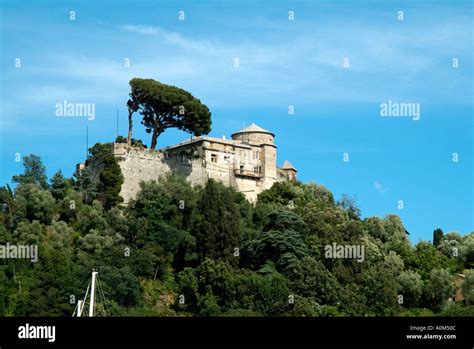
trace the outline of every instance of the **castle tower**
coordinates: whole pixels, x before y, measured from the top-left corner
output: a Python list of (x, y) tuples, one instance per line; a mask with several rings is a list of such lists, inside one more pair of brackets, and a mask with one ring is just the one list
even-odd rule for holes
[(249, 126), (231, 135), (232, 139), (247, 143), (252, 146), (253, 151), (251, 155), (251, 163), (252, 161), (255, 168), (256, 166), (260, 172), (261, 170), (262, 178), (261, 185), (263, 186), (262, 190), (270, 188), (276, 180), (277, 176), (276, 163), (276, 147), (274, 143), (274, 139), (275, 135), (271, 132), (264, 129), (258, 126), (253, 123)]
[(287, 160), (286, 159), (282, 167), (281, 168), (286, 174), (287, 178), (290, 180), (296, 180), (296, 175), (297, 171), (291, 163)]

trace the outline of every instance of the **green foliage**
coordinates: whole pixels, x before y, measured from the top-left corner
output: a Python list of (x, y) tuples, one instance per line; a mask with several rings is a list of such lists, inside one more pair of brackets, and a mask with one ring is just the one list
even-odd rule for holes
[(400, 295), (403, 296), (403, 306), (415, 306), (420, 299), (423, 292), (424, 285), (419, 274), (410, 270), (401, 272), (397, 279), (399, 286), (398, 290)]
[(24, 220), (37, 220), (43, 223), (49, 223), (53, 217), (56, 201), (49, 190), (43, 188), (36, 184), (20, 184), (15, 191), (15, 205), (16, 209), (15, 216), (17, 222)]
[(293, 202), (297, 198), (297, 194), (296, 187), (292, 183), (288, 182), (277, 182), (268, 190), (264, 191), (258, 195), (258, 203), (266, 203), (277, 204), (283, 206), (288, 206), (292, 200)]
[(120, 193), (121, 187), (124, 181), (121, 171), (120, 167), (117, 162), (116, 158), (112, 156), (107, 156), (103, 161), (104, 167), (99, 176), (100, 181), (99, 190), (100, 193), (98, 197), (103, 203), (105, 208), (109, 209), (115, 206), (119, 203), (123, 202), (123, 198), (119, 195)]
[[(143, 149), (148, 147), (144, 144), (143, 143), (141, 139), (136, 139), (132, 138), (131, 141), (131, 145), (134, 147)], [(115, 143), (127, 143), (127, 138), (126, 138), (122, 136), (117, 136), (115, 140)]]
[(254, 239), (248, 242), (244, 249), (244, 257), (252, 267), (260, 267), (268, 261), (274, 262), (280, 271), (290, 267), (299, 259), (307, 255), (309, 250), (300, 233), (290, 228), (294, 227), (297, 228), (303, 223), (297, 215), (289, 211), (280, 210), (269, 213), (269, 222), (265, 227), (270, 230), (263, 232)]
[(147, 133), (152, 133), (151, 149), (155, 149), (157, 137), (168, 128), (177, 128), (198, 136), (209, 133), (211, 128), (211, 114), (207, 106), (188, 92), (177, 87), (164, 84), (160, 82), (150, 79), (133, 78), (130, 82), (131, 91), (129, 100), (127, 104), (130, 113), (139, 112), (142, 117), (142, 123), (145, 127)]
[(112, 153), (113, 147), (112, 143), (97, 143), (92, 147), (88, 149), (92, 157), (86, 160), (86, 168), (76, 171), (75, 176), (76, 177), (75, 184), (76, 189), (82, 193), (85, 203), (90, 204), (96, 199), (100, 200), (106, 209), (109, 209), (124, 201), (120, 195), (121, 187), (124, 181), (118, 161)]
[(454, 302), (450, 304), (449, 305), (449, 306), (440, 313), (441, 316), (454, 317), (474, 317), (474, 306), (472, 305), (465, 306), (462, 304), (458, 302)]
[(152, 182), (141, 183), (141, 190), (136, 199), (129, 204), (129, 216), (134, 218), (129, 223), (132, 229), (124, 233), (131, 241), (140, 245), (150, 242), (157, 243), (164, 248), (166, 252), (173, 254), (173, 266), (180, 271), (186, 266), (194, 265), (197, 259), (196, 246), (196, 238), (190, 233), (198, 216), (197, 207), (198, 192), (182, 177), (177, 175), (170, 175), (165, 177), (159, 182)]
[(101, 279), (104, 280), (106, 286), (104, 290), (105, 297), (113, 300), (124, 307), (129, 307), (138, 305), (140, 301), (140, 286), (137, 278), (131, 272), (128, 268), (103, 267), (100, 270)]
[(16, 204), (14, 194), (12, 190), (8, 184), (5, 186), (0, 188), (0, 224), (6, 228), (10, 228), (13, 227), (14, 221), (13, 222), (16, 209)]
[(382, 241), (383, 242), (387, 242), (388, 238), (388, 237), (385, 230), (383, 220), (377, 217), (368, 217), (363, 221), (364, 225), (364, 229), (366, 233), (373, 237)]
[(442, 307), (445, 303), (448, 298), (449, 297), (453, 296), (454, 292), (453, 278), (449, 272), (445, 269), (433, 269), (430, 274), (429, 280), (426, 284), (425, 289), (425, 294), (427, 299), (433, 304), (438, 307)]
[(436, 268), (449, 268), (450, 266), (454, 266), (453, 261), (444, 255), (430, 243), (422, 241), (416, 245), (414, 253), (409, 261), (408, 261), (411, 268), (419, 273), (422, 277), (422, 279), (428, 279), (432, 270)]
[(40, 186), (45, 189), (48, 187), (47, 182), (47, 178), (45, 172), (45, 168), (42, 163), (41, 158), (36, 155), (31, 154), (24, 157), (23, 158), (24, 173), (22, 174), (13, 176), (12, 181), (19, 184), (36, 184)]
[[(255, 205), (250, 204), (243, 196), (219, 182), (209, 180), (204, 187), (192, 187), (182, 176), (170, 175), (155, 181), (141, 183), (141, 190), (128, 206), (119, 205), (122, 179), (118, 163), (111, 154), (111, 144), (96, 144), (91, 148), (87, 166), (76, 174), (74, 183), (59, 171), (51, 178), (49, 188), (45, 183), (44, 169), (38, 157), (25, 157), (25, 173), (15, 177), (18, 184), (13, 192), (8, 185), (0, 188), (0, 243), (36, 244), (39, 249), (39, 260), (35, 263), (23, 259), (3, 260), (0, 264), (0, 316), (71, 316), (75, 306), (69, 297), (83, 298), (92, 269), (99, 270), (101, 289), (96, 312), (98, 316), (385, 316), (472, 316), (474, 277), (471, 268), (474, 261), (474, 233), (462, 236), (456, 233), (436, 234), (436, 243), (421, 242), (412, 248), (399, 216), (361, 218), (354, 200), (345, 197), (336, 204), (331, 193), (323, 186), (292, 181), (279, 183), (261, 193)], [(334, 243), (341, 245), (360, 245), (364, 247), (364, 262), (348, 258), (325, 258), (325, 247)], [(454, 294), (453, 273), (465, 273), (465, 281), (461, 288), (467, 304), (448, 302)]]
[(474, 268), (474, 231), (469, 234), (464, 236), (460, 245), (459, 250), (459, 254), (467, 268)]
[(471, 305), (474, 304), (474, 270), (468, 270), (465, 274), (465, 278), (464, 282), (462, 286), (462, 293), (465, 299), (467, 304)]
[(234, 254), (239, 245), (241, 232), (240, 223), (234, 192), (220, 183), (210, 179), (206, 184), (201, 193), (198, 202), (199, 214), (195, 232), (198, 254), (201, 261), (207, 257), (214, 259), (221, 259), (226, 261), (233, 265), (237, 265), (238, 260)]
[(110, 155), (112, 155), (112, 143), (96, 143), (90, 148), (88, 150), (92, 158), (92, 159), (90, 158), (86, 161), (86, 165), (93, 159), (97, 159), (101, 160), (106, 157)]
[(348, 214), (350, 219), (354, 219), (356, 220), (360, 219), (361, 211), (357, 205), (357, 200), (355, 196), (351, 196), (347, 194), (343, 194), (341, 200), (337, 202), (337, 205), (344, 209)]
[(338, 303), (340, 295), (342, 291), (340, 286), (334, 275), (330, 273), (324, 265), (320, 262), (311, 257), (305, 256), (297, 262), (292, 270), (288, 272), (289, 279), (292, 280), (291, 284), (291, 288), (299, 295), (313, 300), (320, 304), (336, 305)]
[(75, 182), (75, 189), (83, 196), (83, 200), (86, 204), (90, 204), (97, 198), (98, 190), (98, 182), (94, 179), (94, 175), (90, 167), (87, 167), (82, 170), (76, 172), (74, 176), (76, 177)]
[(442, 229), (437, 228), (439, 229), (434, 230), (433, 235), (433, 244), (434, 246), (438, 246), (443, 238), (444, 233), (443, 233)]
[(51, 189), (51, 193), (56, 200), (63, 200), (66, 195), (68, 190), (72, 188), (72, 181), (65, 178), (64, 177), (61, 170), (60, 170), (54, 174), (50, 181), (51, 183), (50, 187)]
[(396, 253), (392, 252), (385, 256), (383, 262), (377, 265), (373, 264), (368, 265), (364, 271), (363, 276), (363, 292), (367, 301), (368, 308), (371, 315), (379, 314), (380, 315), (393, 315), (394, 312), (397, 305), (397, 285), (397, 278), (403, 269), (403, 261)]

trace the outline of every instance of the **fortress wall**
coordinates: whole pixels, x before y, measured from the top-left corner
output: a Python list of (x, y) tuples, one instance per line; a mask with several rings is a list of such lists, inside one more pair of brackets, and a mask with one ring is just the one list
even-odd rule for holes
[(124, 179), (120, 194), (124, 199), (125, 204), (135, 197), (140, 189), (139, 185), (141, 181), (157, 180), (162, 176), (172, 171), (166, 162), (165, 162), (163, 154), (156, 151), (151, 151), (147, 149), (142, 149), (130, 147), (130, 149), (126, 144), (118, 143), (114, 143), (114, 155), (117, 159), (123, 175)]
[(276, 156), (276, 146), (262, 145), (263, 157), (263, 162), (262, 160), (263, 168), (263, 172), (265, 177), (264, 188), (262, 189), (269, 189), (277, 180)]
[[(237, 148), (231, 144), (221, 144), (214, 142), (203, 141), (198, 143), (184, 144), (179, 147), (161, 151), (130, 147), (122, 143), (114, 143), (114, 154), (122, 171), (124, 179), (120, 194), (124, 199), (125, 205), (139, 193), (141, 181), (159, 180), (162, 176), (172, 172), (182, 175), (193, 185), (204, 185), (210, 177), (244, 194), (250, 202), (255, 202), (259, 193), (268, 188), (277, 180), (276, 167), (276, 150), (274, 146), (264, 146), (248, 145)], [(245, 172), (253, 173), (255, 166), (262, 166), (262, 177), (235, 175), (235, 169), (239, 170), (241, 163), (245, 165)], [(255, 150), (261, 151), (258, 159), (254, 159)], [(244, 160), (241, 156), (241, 150), (247, 153)]]

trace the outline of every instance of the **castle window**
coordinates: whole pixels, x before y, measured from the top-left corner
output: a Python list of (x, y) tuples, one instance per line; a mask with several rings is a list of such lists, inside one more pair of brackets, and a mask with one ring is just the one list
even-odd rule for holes
[(240, 173), (243, 173), (244, 169), (244, 165), (241, 164), (240, 167)]
[(257, 173), (261, 173), (262, 171), (261, 166), (254, 166), (254, 172)]
[(211, 154), (211, 162), (216, 163), (217, 163), (217, 154)]
[(254, 159), (259, 159), (260, 152), (259, 151), (255, 151), (254, 154)]

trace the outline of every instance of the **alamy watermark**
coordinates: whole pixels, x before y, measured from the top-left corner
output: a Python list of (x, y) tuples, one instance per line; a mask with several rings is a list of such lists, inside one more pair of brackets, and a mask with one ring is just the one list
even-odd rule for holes
[(34, 263), (38, 261), (38, 245), (13, 245), (8, 242), (4, 245), (0, 245), (0, 259), (30, 259), (30, 261)]
[(340, 245), (335, 242), (331, 245), (325, 245), (325, 258), (353, 259), (355, 259), (359, 262), (363, 262), (365, 258), (365, 245)]
[(382, 102), (380, 105), (380, 116), (385, 117), (412, 117), (414, 121), (420, 120), (421, 114), (421, 108), (420, 103), (408, 102), (403, 102), (401, 103), (397, 102), (393, 102), (391, 99), (386, 102)]
[(56, 103), (55, 108), (55, 115), (59, 117), (86, 117), (90, 120), (95, 120), (95, 103), (75, 103), (65, 100), (62, 102)]

